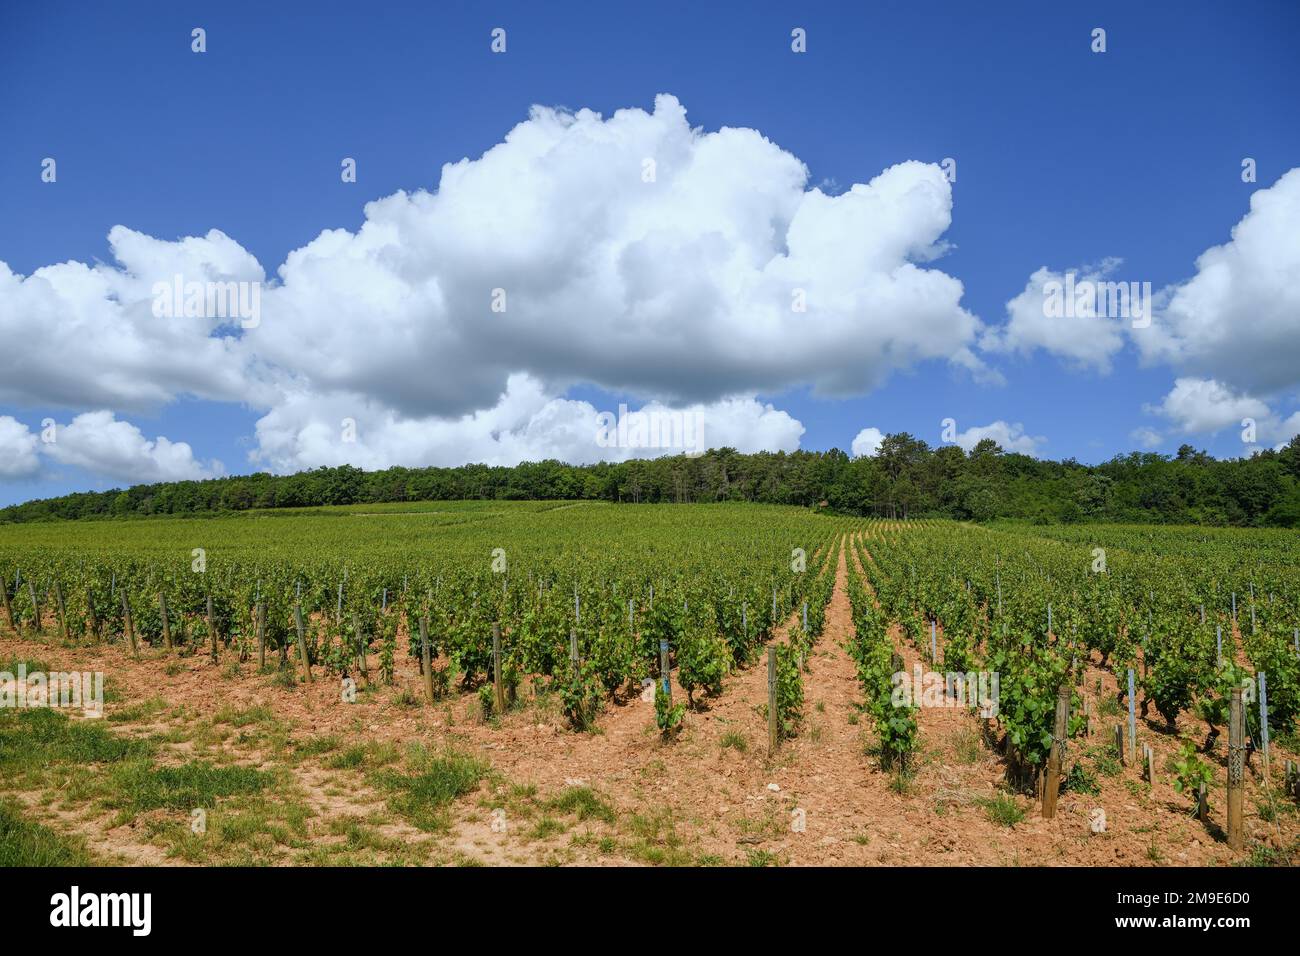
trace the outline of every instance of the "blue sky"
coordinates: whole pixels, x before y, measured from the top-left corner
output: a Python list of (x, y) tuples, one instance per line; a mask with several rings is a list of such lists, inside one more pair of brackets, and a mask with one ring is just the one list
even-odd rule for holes
[[(358, 230), (365, 203), (400, 191), (437, 190), (442, 164), (480, 157), (529, 116), (530, 106), (652, 111), (657, 93), (677, 97), (692, 128), (751, 127), (808, 167), (808, 185), (835, 194), (908, 160), (957, 159), (946, 254), (923, 264), (963, 283), (960, 306), (991, 328), (1008, 321), (1007, 304), (1042, 266), (1060, 272), (1119, 257), (1113, 277), (1172, 289), (1197, 277), (1197, 256), (1227, 240), (1260, 191), (1300, 164), (1299, 6), (1293, 3), (898, 3), (726, 4), (492, 3), (268, 4), (168, 3), (4, 5), (0, 15), (0, 259), (19, 277), (67, 260), (114, 265), (107, 234), (116, 225), (168, 242), (218, 229), (254, 257), (271, 280), (287, 255), (329, 229)], [(800, 448), (848, 448), (862, 428), (911, 432), (936, 444), (946, 416), (961, 429), (998, 422), (1021, 424), (1039, 456), (1097, 461), (1141, 447), (1170, 453), (1184, 440), (1224, 456), (1244, 454), (1235, 409), (1265, 409), (1276, 420), (1263, 445), (1280, 441), (1296, 408), (1296, 382), (1251, 376), (1249, 347), (1221, 369), (1192, 328), (1238, 319), (1267, 289), (1234, 306), (1191, 294), (1171, 346), (1150, 349), (1128, 340), (1108, 357), (1109, 369), (1081, 368), (1067, 347), (1019, 353), (975, 348), (986, 375), (935, 357), (890, 366), (884, 384), (847, 397), (814, 397), (814, 379), (756, 377), (743, 391), (803, 424)], [(291, 453), (248, 458), (264, 440), (255, 427), (278, 401), (253, 387), (198, 398), (175, 386), (164, 401), (114, 400), (111, 388), (83, 401), (76, 392), (14, 385), (0, 393), (0, 412), (36, 433), (42, 421), (107, 410), (141, 435), (189, 445), (194, 461), (235, 473), (321, 461), (302, 451), (303, 423)], [(86, 433), (81, 449), (0, 476), (0, 503), (130, 483), (133, 434), (107, 452)], [(563, 398), (606, 409), (659, 397), (653, 388), (586, 382), (567, 365)], [(1181, 378), (1219, 383), (1222, 412), (1151, 413)], [(60, 320), (0, 294), (0, 325), (13, 361), (37, 367), (22, 343), (30, 323)], [(1250, 345), (1259, 354), (1296, 349), (1300, 319), (1291, 327)], [(1277, 259), (1255, 271), (1299, 279), (1283, 227)], [(361, 464), (404, 463), (402, 447), (394, 438), (368, 450)], [(431, 409), (419, 398), (419, 412), (384, 398), (397, 417), (419, 422)], [(140, 477), (158, 476), (156, 448), (146, 446)], [(357, 183), (340, 182), (340, 157), (356, 158)], [(807, 29), (807, 53), (792, 53), (790, 30)], [(507, 30), (507, 53), (488, 49), (494, 27)], [(190, 30), (206, 29), (207, 52), (191, 52)], [(57, 183), (40, 180), (44, 157), (57, 159)], [(1257, 183), (1241, 181), (1242, 158), (1256, 159)], [(1093, 28), (1106, 29), (1106, 52), (1090, 50)], [(1289, 203), (1274, 216), (1300, 234)], [(96, 356), (70, 353), (73, 366)], [(1140, 444), (1135, 429), (1157, 431)]]

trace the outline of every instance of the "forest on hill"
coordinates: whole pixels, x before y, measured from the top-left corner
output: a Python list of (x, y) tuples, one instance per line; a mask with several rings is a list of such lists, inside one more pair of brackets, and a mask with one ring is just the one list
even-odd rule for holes
[(821, 507), (845, 514), (951, 518), (980, 521), (1007, 518), (1052, 523), (1107, 521), (1248, 526), (1300, 527), (1300, 435), (1279, 450), (1266, 449), (1249, 458), (1219, 460), (1186, 444), (1174, 456), (1133, 452), (1096, 465), (1039, 459), (1005, 451), (987, 439), (968, 452), (950, 443), (935, 448), (905, 432), (886, 436), (876, 456), (852, 458), (840, 450), (743, 454), (726, 447), (699, 455), (573, 465), (554, 460), (527, 462), (511, 467), (479, 465), (365, 470), (345, 465), (280, 476), (263, 473), (206, 480), (160, 483), (32, 501), (0, 509), (0, 523), (171, 515), (203, 515), (266, 509), (390, 502), (483, 499), (516, 500), (600, 500), (635, 503), (743, 501)]
[(1174, 456), (1132, 452), (1091, 467), (1069, 459), (1057, 462), (1008, 453), (986, 439), (968, 453), (956, 445), (933, 447), (905, 432), (887, 436), (874, 458), (851, 458), (840, 450), (742, 454), (732, 449), (713, 449), (702, 455), (569, 465), (554, 459), (502, 467), (473, 464), (452, 468), (389, 468), (376, 472), (345, 465), (286, 475), (262, 473), (201, 481), (177, 481), (43, 499), (0, 508), (0, 523), (195, 514), (363, 503), (468, 499), (590, 499), (640, 503), (741, 501), (825, 507), (843, 514), (929, 516), (975, 520), (1008, 518), (1047, 522), (1127, 522), (1300, 527), (1300, 435), (1280, 450), (1264, 450), (1250, 458), (1220, 460), (1184, 444)]

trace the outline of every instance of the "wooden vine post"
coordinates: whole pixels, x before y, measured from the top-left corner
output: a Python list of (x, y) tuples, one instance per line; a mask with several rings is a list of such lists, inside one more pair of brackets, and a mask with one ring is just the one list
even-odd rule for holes
[(1049, 755), (1046, 783), (1043, 793), (1042, 816), (1047, 819), (1051, 819), (1055, 816), (1065, 745), (1068, 733), (1068, 722), (1071, 691), (1069, 684), (1064, 684), (1058, 690), (1052, 744)]
[(218, 640), (211, 594), (209, 593), (206, 600), (206, 621), (210, 637), (210, 654), (211, 660), (215, 665), (218, 661)]
[(352, 613), (352, 617), (354, 632), (357, 644), (357, 652), (361, 674), (368, 679), (368, 668), (366, 648), (366, 642), (362, 632), (358, 611), (354, 608)]
[(493, 674), (496, 710), (498, 717), (504, 715), (506, 708), (505, 695), (501, 669), (501, 627), (499, 622), (495, 622), (492, 627), (493, 661)]
[(27, 583), (31, 602), (33, 609), (35, 632), (40, 633), (42, 629), (42, 624), (40, 608), (33, 578), (28, 578)]
[(774, 755), (777, 749), (779, 741), (777, 707), (777, 649), (775, 645), (769, 645), (767, 654), (768, 674), (768, 733), (769, 755)]
[(123, 614), (124, 630), (128, 639), (134, 659), (139, 660), (139, 652), (127, 595), (125, 587), (121, 593), (121, 598)]
[(259, 602), (255, 607), (256, 623), (256, 633), (258, 645), (258, 653), (259, 657), (258, 662), (259, 670), (264, 669), (266, 665), (265, 654), (265, 605)]
[(1242, 687), (1234, 687), (1230, 700), (1229, 729), (1228, 768), (1227, 782), (1228, 844), (1233, 850), (1241, 850), (1244, 845), (1243, 810), (1245, 750), (1245, 735)]
[(1118, 758), (1122, 765), (1126, 764), (1125, 741), (1124, 729), (1122, 725), (1118, 724), (1115, 727), (1115, 746)]
[(160, 614), (162, 625), (162, 632), (165, 648), (172, 651), (173, 648), (167, 602), (165, 592), (159, 591), (159, 602)]
[(431, 656), (428, 635), (428, 620), (427, 615), (421, 617), (419, 622), (423, 673), (426, 696), (430, 702), (434, 702), (434, 686), (431, 665)]
[(60, 635), (63, 640), (67, 641), (70, 637), (67, 623), (66, 608), (61, 588), (60, 582), (56, 579), (54, 583), (54, 588)]
[(3, 579), (0, 579), (0, 594), (3, 598), (3, 605), (7, 622), (9, 627), (17, 635), (17, 628), (11, 601), (7, 586)]
[(306, 644), (304, 623), (300, 603), (296, 602), (294, 607), (297, 641), (301, 662), (307, 682), (311, 684), (313, 680), (310, 668), (310, 661)]

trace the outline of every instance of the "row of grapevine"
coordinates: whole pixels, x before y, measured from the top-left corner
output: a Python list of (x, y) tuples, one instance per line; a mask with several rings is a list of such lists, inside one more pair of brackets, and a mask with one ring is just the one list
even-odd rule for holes
[[(833, 545), (852, 522), (784, 508), (751, 512), (697, 510), (672, 515), (672, 535), (626, 522), (614, 528), (533, 512), (506, 529), (496, 520), (442, 526), (422, 553), (348, 560), (349, 535), (330, 540), (341, 519), (309, 518), (323, 533), (312, 553), (290, 552), (272, 545), (252, 549), (217, 528), (204, 529), (218, 546), (163, 554), (125, 547), (14, 547), (0, 541), (0, 579), (17, 628), (56, 630), (78, 641), (126, 641), (127, 612), (141, 647), (171, 645), (194, 654), (219, 645), (219, 653), (247, 661), (263, 642), (286, 665), (297, 659), (298, 612), (309, 664), (333, 673), (391, 680), (402, 652), (422, 663), (422, 633), (427, 636), (440, 690), (454, 679), (467, 691), (493, 680), (493, 625), (500, 629), (503, 679), (512, 693), (526, 674), (560, 690), (573, 723), (584, 726), (609, 695), (639, 690), (642, 680), (659, 676), (660, 646), (666, 642), (678, 681), (690, 699), (718, 694), (729, 670), (753, 661), (777, 624), (807, 604), (810, 636), (819, 632), (834, 580)], [(283, 527), (283, 519), (263, 519), (261, 531)], [(592, 533), (575, 537), (575, 526)]]
[[(1090, 541), (1080, 531), (1059, 540), (1007, 529), (989, 530), (943, 522), (916, 522), (903, 531), (880, 531), (887, 543), (871, 552), (875, 560), (864, 562), (887, 619), (898, 622), (908, 639), (928, 656), (932, 621), (942, 628), (942, 656), (933, 663), (947, 671), (985, 670), (1000, 675), (998, 724), (1018, 761), (1030, 772), (1042, 766), (1051, 747), (1056, 687), (1078, 687), (1089, 661), (1113, 670), (1125, 699), (1126, 673), (1132, 668), (1144, 717), (1153, 708), (1172, 730), (1181, 713), (1204, 718), (1211, 743), (1221, 727), (1230, 688), (1268, 677), (1268, 724), (1273, 736), (1290, 732), (1295, 724), (1300, 686), (1300, 612), (1292, 543), (1274, 538), (1272, 549), (1254, 549), (1249, 567), (1255, 574), (1236, 599), (1234, 589), (1243, 564), (1226, 543), (1200, 549), (1193, 567), (1178, 548), (1190, 531), (1169, 529), (1143, 533), (1141, 540), (1162, 537), (1171, 559), (1151, 547), (1130, 551), (1108, 538), (1109, 528), (1093, 529)], [(1259, 712), (1249, 713), (1252, 743), (1262, 739)], [(1072, 733), (1082, 723), (1077, 693), (1072, 703)], [(1135, 532), (1122, 529), (1115, 540), (1129, 541)]]
[(911, 701), (901, 702), (895, 699), (895, 675), (901, 670), (901, 659), (895, 649), (889, 633), (890, 622), (852, 565), (866, 567), (870, 559), (859, 541), (854, 543), (855, 560), (851, 562), (847, 586), (851, 609), (854, 635), (848, 649), (855, 663), (866, 701), (866, 709), (873, 719), (879, 742), (882, 762), (886, 767), (905, 768), (919, 738), (915, 704)]

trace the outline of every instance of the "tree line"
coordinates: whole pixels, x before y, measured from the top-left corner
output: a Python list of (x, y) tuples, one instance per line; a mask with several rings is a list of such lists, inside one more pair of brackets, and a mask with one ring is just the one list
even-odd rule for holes
[(944, 517), (980, 521), (1008, 518), (1050, 523), (1094, 521), (1300, 527), (1300, 435), (1280, 450), (1265, 450), (1249, 458), (1219, 460), (1186, 444), (1174, 456), (1133, 452), (1096, 465), (1038, 459), (1004, 451), (993, 441), (985, 439), (968, 452), (953, 444), (934, 447), (904, 432), (887, 436), (875, 456), (852, 458), (839, 450), (742, 454), (728, 447), (699, 454), (573, 466), (553, 459), (508, 467), (473, 464), (456, 467), (394, 468), (371, 472), (345, 465), (280, 476), (263, 473), (206, 480), (159, 483), (32, 501), (0, 509), (0, 523), (173, 515), (205, 515), (273, 509), (373, 503), (479, 499), (510, 500), (597, 500), (628, 503), (754, 502), (815, 507), (848, 514), (905, 517)]

